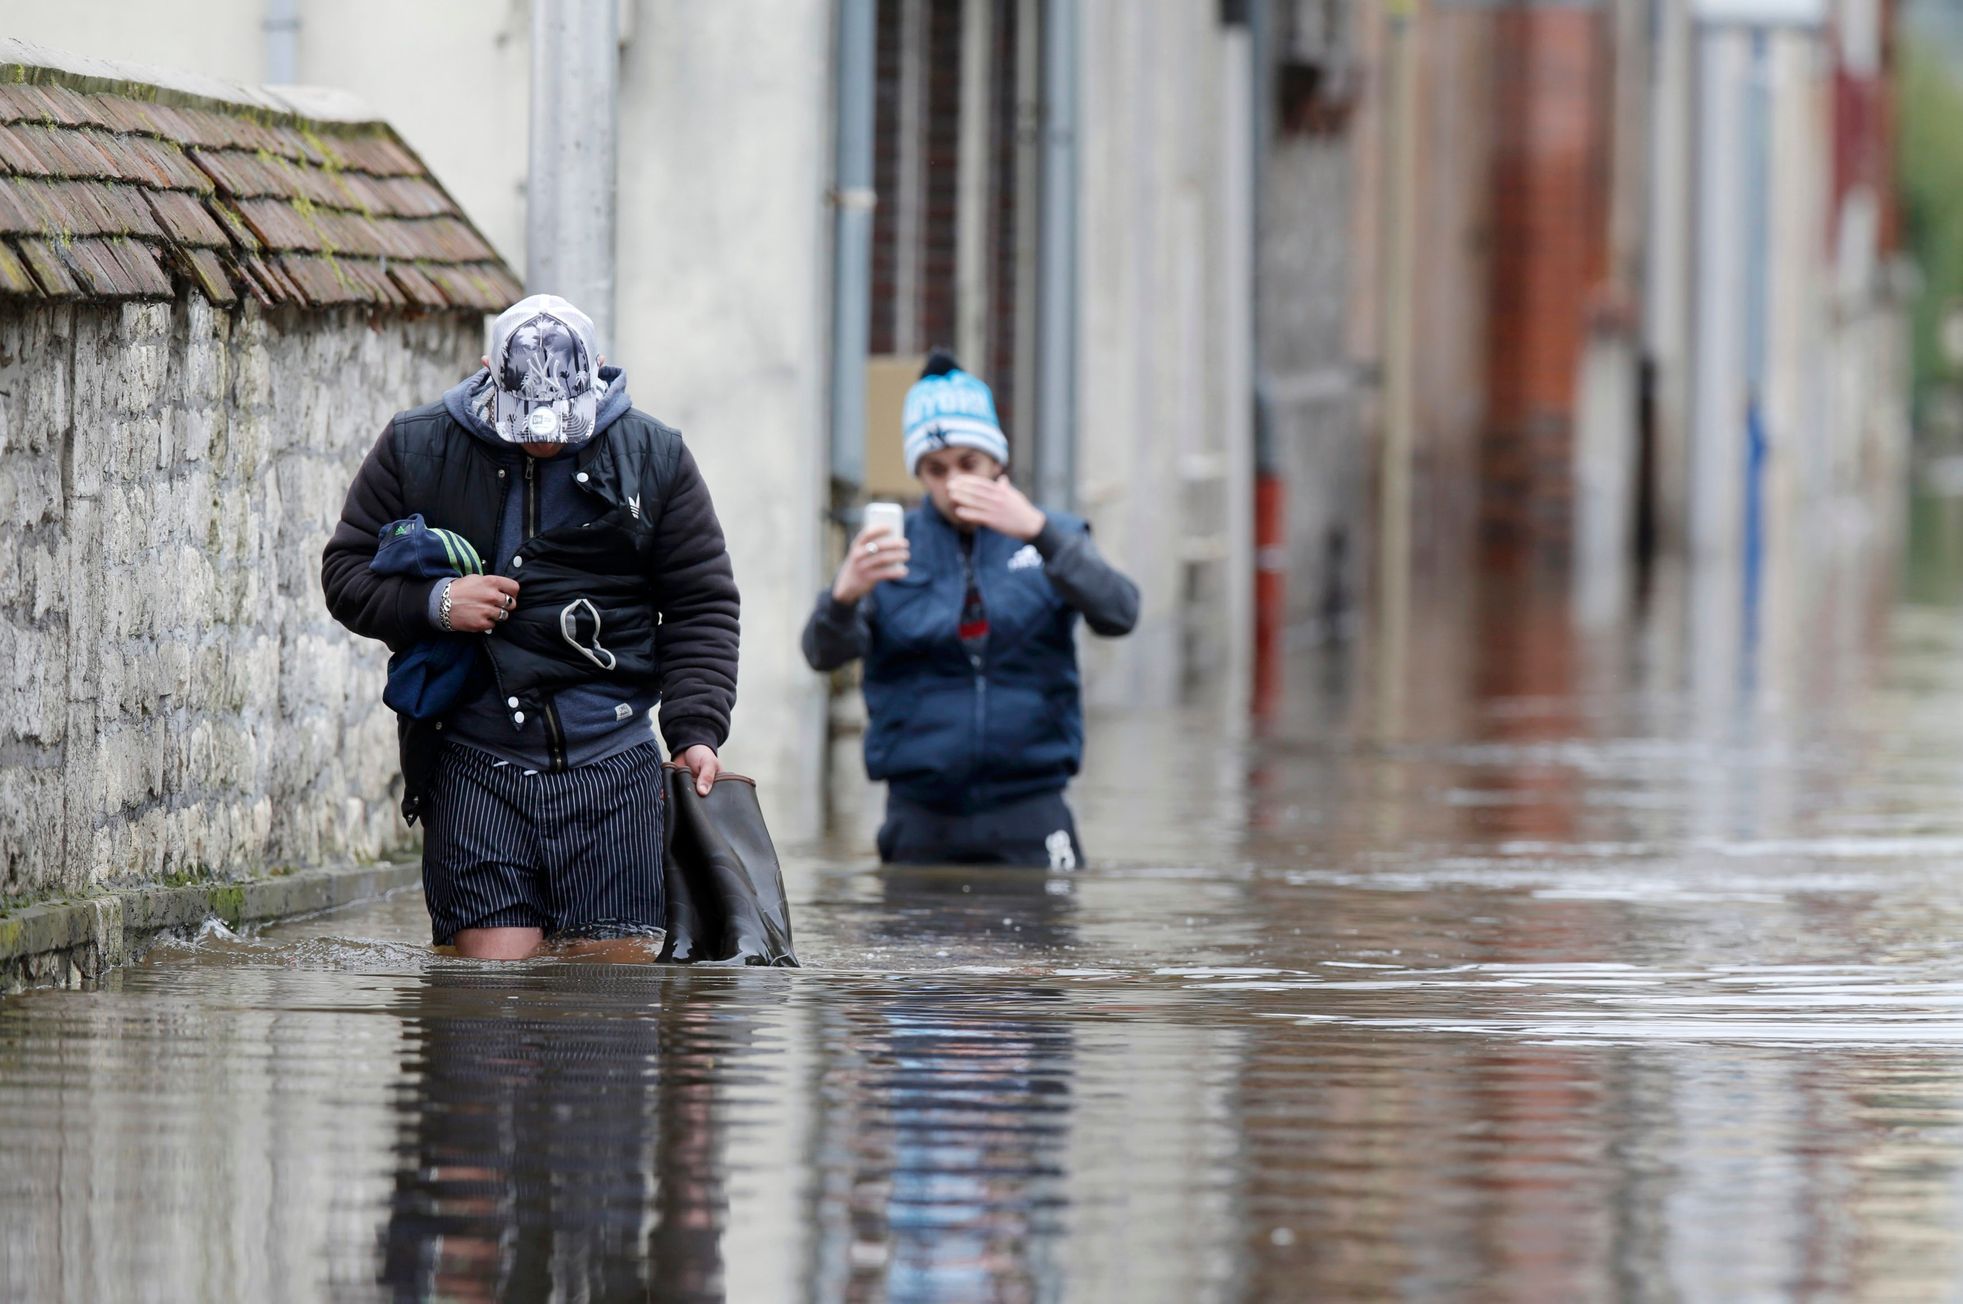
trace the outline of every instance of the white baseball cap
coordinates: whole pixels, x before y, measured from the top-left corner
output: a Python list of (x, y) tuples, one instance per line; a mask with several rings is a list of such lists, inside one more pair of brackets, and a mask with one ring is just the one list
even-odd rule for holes
[(593, 434), (600, 391), (594, 324), (588, 315), (566, 300), (546, 293), (526, 297), (498, 316), (492, 327), (489, 367), (493, 388), (489, 420), (501, 438), (513, 443), (581, 443)]

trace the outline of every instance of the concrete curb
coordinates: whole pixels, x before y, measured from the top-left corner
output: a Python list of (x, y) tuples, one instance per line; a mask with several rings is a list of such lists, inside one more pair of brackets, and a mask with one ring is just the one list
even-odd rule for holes
[(162, 933), (192, 933), (208, 919), (218, 918), (231, 927), (313, 913), (367, 899), (417, 882), (420, 864), (411, 861), (317, 869), (261, 879), (119, 889), (83, 899), (46, 903), (0, 914), (0, 994), (41, 986), (74, 986), (136, 957)]

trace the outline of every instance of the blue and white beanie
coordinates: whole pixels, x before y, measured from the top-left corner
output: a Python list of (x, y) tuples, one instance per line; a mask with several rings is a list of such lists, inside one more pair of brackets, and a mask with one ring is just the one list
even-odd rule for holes
[(983, 381), (961, 370), (952, 355), (938, 348), (930, 354), (920, 379), (908, 390), (903, 411), (903, 448), (909, 476), (917, 474), (918, 464), (927, 453), (951, 447), (971, 447), (1006, 465), (1009, 460), (1009, 446), (997, 417), (991, 391)]

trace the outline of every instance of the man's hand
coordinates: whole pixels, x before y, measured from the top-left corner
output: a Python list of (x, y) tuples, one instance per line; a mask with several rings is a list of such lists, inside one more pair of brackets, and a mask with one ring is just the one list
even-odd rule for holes
[(1044, 513), (1006, 478), (990, 479), (978, 475), (960, 474), (948, 480), (948, 492), (958, 523), (988, 528), (1006, 536), (1027, 542), (1035, 539), (1045, 526), (1047, 519)]
[(903, 536), (895, 536), (887, 526), (871, 526), (862, 531), (853, 542), (835, 580), (832, 592), (835, 600), (846, 605), (856, 604), (879, 583), (904, 577), (910, 555), (910, 545)]
[(454, 632), (485, 633), (504, 620), (517, 605), (519, 585), (515, 580), (495, 575), (475, 575), (461, 577), (451, 582), (448, 594), (450, 602), (450, 627)]
[(686, 766), (693, 776), (698, 794), (707, 797), (720, 773), (720, 763), (716, 752), (707, 745), (697, 744), (686, 749), (677, 759)]

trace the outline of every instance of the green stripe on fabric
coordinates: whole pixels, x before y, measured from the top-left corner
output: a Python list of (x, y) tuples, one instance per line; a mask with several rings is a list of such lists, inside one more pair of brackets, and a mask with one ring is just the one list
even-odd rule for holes
[(454, 535), (459, 549), (469, 563), (472, 573), (479, 574), (484, 573), (485, 569), (481, 558), (469, 540), (460, 535)]
[(466, 574), (448, 532), (440, 529), (433, 529), (429, 531), (432, 536), (436, 537), (445, 550), (447, 560), (452, 570), (461, 575)]
[(481, 559), (471, 543), (465, 537), (445, 529), (437, 529), (432, 532), (440, 536), (450, 556), (452, 566), (461, 574), (483, 574), (484, 570)]

